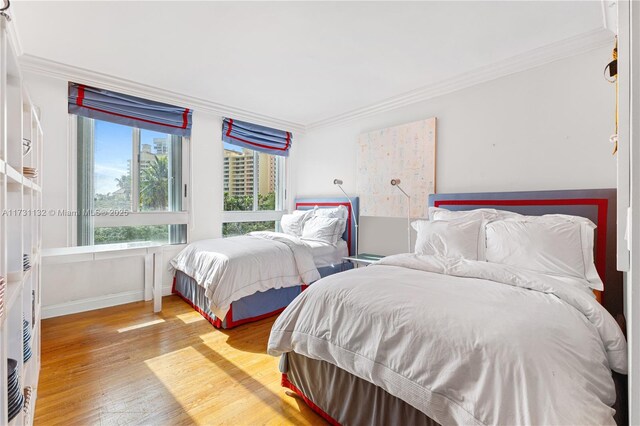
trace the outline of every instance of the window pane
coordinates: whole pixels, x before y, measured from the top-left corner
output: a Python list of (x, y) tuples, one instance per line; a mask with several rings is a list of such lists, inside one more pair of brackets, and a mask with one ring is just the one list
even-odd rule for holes
[(223, 223), (223, 237), (228, 237), (242, 235), (255, 231), (275, 231), (275, 221), (261, 221), (259, 222), (237, 222)]
[[(94, 245), (103, 244), (133, 242), (149, 242), (172, 243), (186, 243), (186, 225), (182, 225), (165, 225), (143, 226), (104, 227), (99, 227), (95, 228), (94, 241)], [(181, 241), (171, 241), (170, 235), (170, 231), (172, 227), (181, 231), (181, 235), (184, 236)]]
[(139, 161), (139, 211), (169, 211), (169, 161), (171, 146), (171, 137), (167, 134), (141, 129), (140, 134)]
[(94, 191), (95, 209), (122, 209), (131, 211), (132, 206), (131, 199), (131, 187), (132, 129), (131, 127), (95, 120), (94, 139), (95, 143), (94, 154)]
[(256, 179), (258, 187), (258, 210), (270, 210), (272, 211), (276, 209), (276, 194), (278, 189), (277, 186), (278, 181), (277, 176), (277, 158), (276, 156), (263, 153), (258, 153), (258, 172), (256, 176)]
[[(77, 135), (78, 155), (78, 202), (78, 211), (111, 210), (142, 211), (148, 212), (181, 211), (183, 194), (182, 168), (184, 143), (183, 138), (83, 117), (77, 117), (78, 129)], [(177, 243), (186, 242), (187, 225), (95, 227), (93, 217), (86, 215), (78, 215), (78, 245), (85, 245), (130, 242), (148, 242)]]
[(230, 144), (224, 143), (224, 206), (224, 211), (252, 211), (254, 198), (254, 151), (244, 148), (237, 147)]

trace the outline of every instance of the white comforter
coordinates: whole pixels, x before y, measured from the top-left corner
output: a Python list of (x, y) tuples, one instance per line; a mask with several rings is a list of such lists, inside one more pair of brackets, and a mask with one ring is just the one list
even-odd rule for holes
[(257, 292), (311, 283), (319, 279), (320, 275), (315, 266), (312, 254), (307, 246), (297, 238), (285, 234), (272, 232), (253, 232), (247, 235), (220, 239), (203, 240), (192, 243), (179, 253), (170, 263), (172, 269), (180, 270), (195, 279), (197, 283), (205, 288), (211, 311), (219, 318), (224, 318), (229, 310), (232, 302)]
[(612, 407), (616, 396), (610, 369), (626, 374), (626, 342), (617, 324), (581, 282), (524, 271), (496, 264), (405, 254), (386, 258), (378, 264), (329, 276), (316, 283), (294, 300), (275, 322), (269, 339), (268, 352), (275, 356), (291, 351), (316, 359), (324, 360), (379, 386), (410, 404), (441, 424), (560, 425), (593, 424), (614, 424)]

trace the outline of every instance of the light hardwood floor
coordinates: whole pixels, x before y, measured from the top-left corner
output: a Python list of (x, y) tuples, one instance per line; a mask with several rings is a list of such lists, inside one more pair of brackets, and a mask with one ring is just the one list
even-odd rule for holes
[(217, 330), (175, 295), (163, 298), (163, 312), (153, 315), (151, 303), (142, 302), (46, 320), (42, 324), (42, 362), (36, 410), (35, 425), (188, 425), (324, 424), (323, 420), (309, 409), (300, 399), (288, 396), (280, 385), (281, 375), (278, 370), (278, 359), (265, 354), (270, 329), (275, 317), (226, 331)]

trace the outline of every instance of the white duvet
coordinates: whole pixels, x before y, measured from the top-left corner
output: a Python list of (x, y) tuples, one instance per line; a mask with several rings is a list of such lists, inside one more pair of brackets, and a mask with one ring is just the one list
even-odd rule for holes
[(308, 284), (319, 279), (320, 275), (315, 265), (311, 252), (307, 246), (297, 238), (285, 234), (272, 232), (253, 232), (247, 235), (220, 239), (201, 240), (190, 244), (175, 257), (170, 263), (172, 269), (180, 270), (195, 279), (197, 283), (205, 288), (211, 311), (219, 318), (224, 318), (229, 310), (232, 302), (260, 291), (296, 286), (302, 284)]
[(609, 313), (597, 302), (584, 283), (574, 279), (553, 277), (492, 263), (405, 254), (385, 258), (378, 264), (329, 276), (316, 283), (294, 300), (275, 322), (269, 339), (268, 352), (275, 356), (291, 351), (313, 358), (327, 361), (382, 388), (410, 404), (441, 424), (559, 425), (614, 424), (612, 407), (616, 396), (610, 369), (627, 373), (626, 342), (620, 329)]

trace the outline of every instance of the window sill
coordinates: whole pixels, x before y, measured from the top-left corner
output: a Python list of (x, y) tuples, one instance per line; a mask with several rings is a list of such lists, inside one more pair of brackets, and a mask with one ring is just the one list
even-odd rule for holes
[[(169, 246), (169, 243), (149, 242), (133, 242), (131, 243), (122, 243), (86, 246), (67, 247), (47, 249), (42, 250), (42, 256), (43, 264), (49, 264), (70, 263), (84, 261), (90, 261), (125, 257), (142, 256), (149, 255), (165, 246)], [(186, 246), (186, 244), (177, 244), (172, 246)]]

